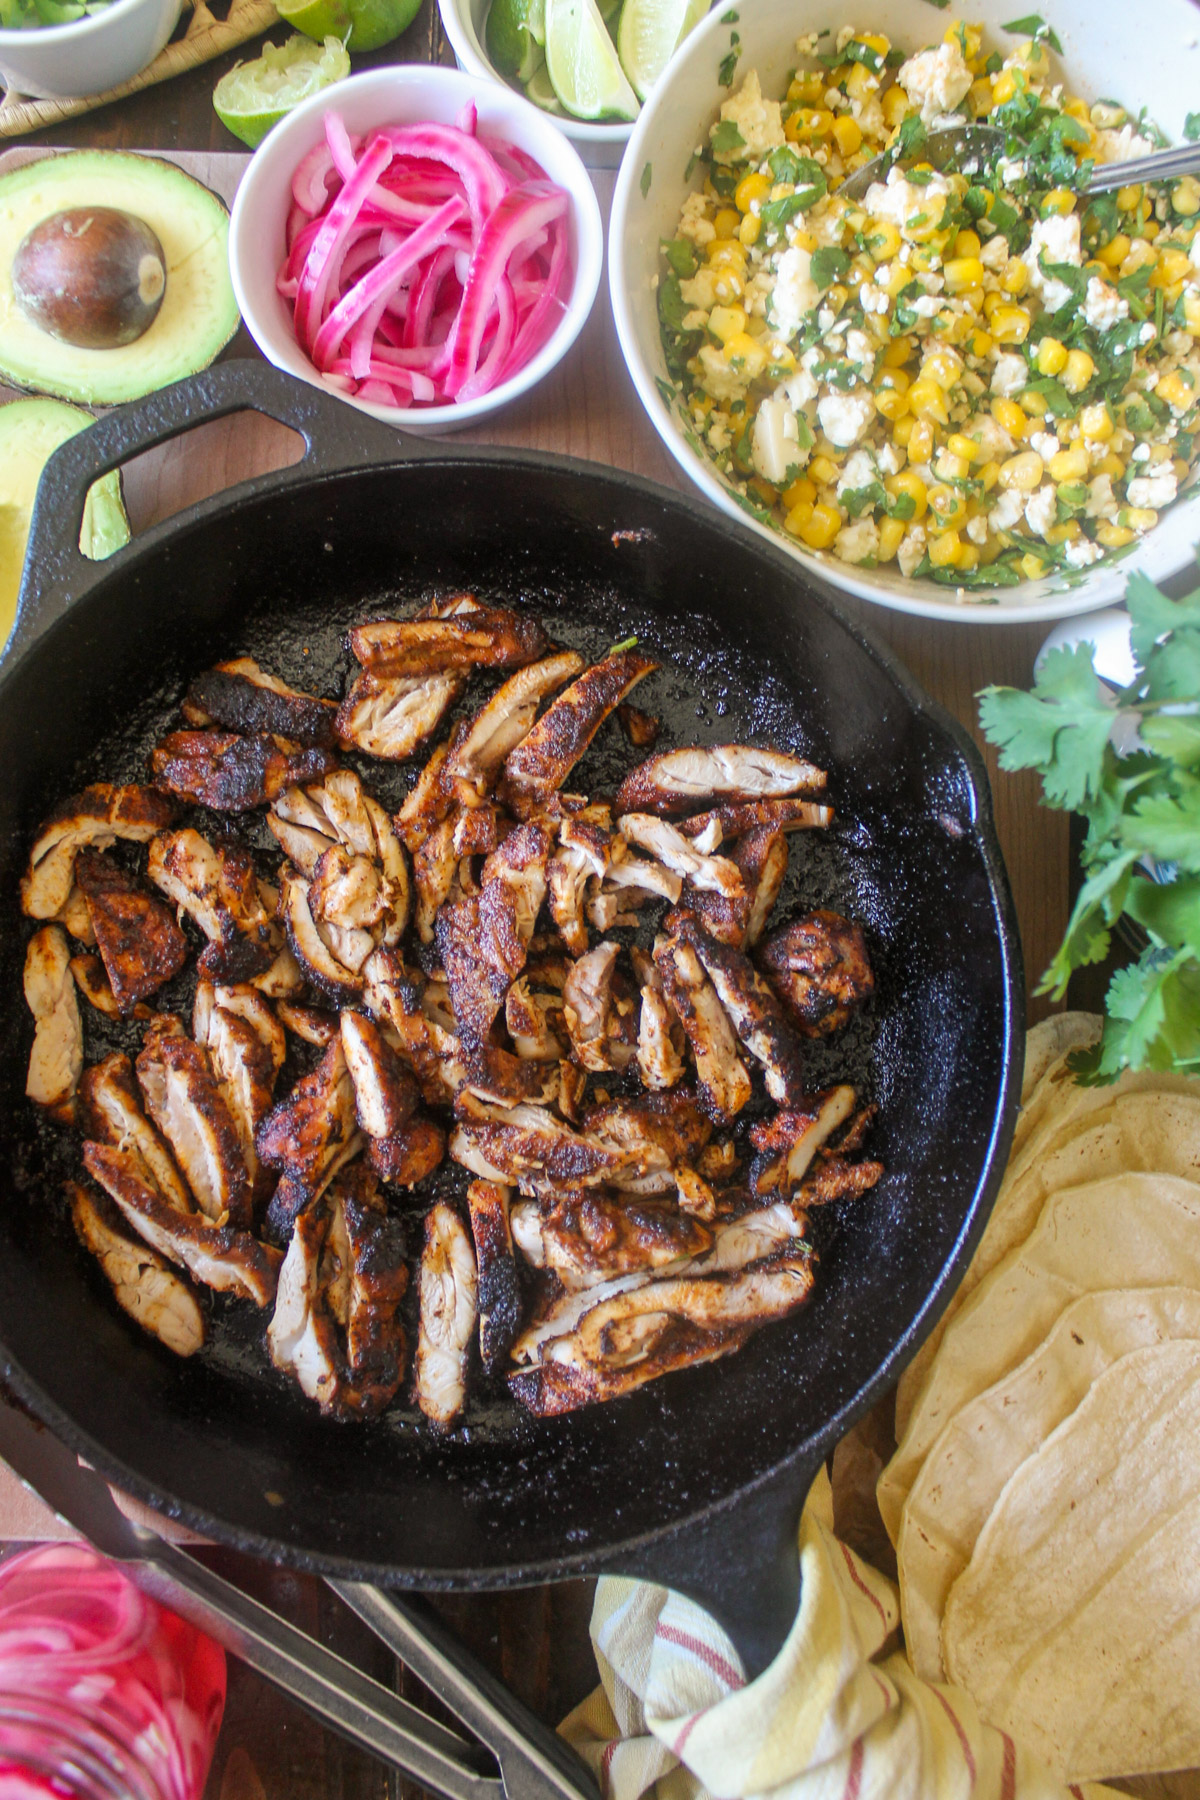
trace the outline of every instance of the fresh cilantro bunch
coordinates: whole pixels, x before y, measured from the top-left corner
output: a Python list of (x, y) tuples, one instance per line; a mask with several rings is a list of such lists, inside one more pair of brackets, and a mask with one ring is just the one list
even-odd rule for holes
[[(1031, 692), (991, 686), (979, 696), (982, 728), (999, 750), (1001, 768), (1038, 770), (1047, 806), (1079, 812), (1088, 822), (1082, 855), (1085, 877), (1060, 948), (1036, 991), (1061, 999), (1073, 971), (1107, 956), (1113, 928), (1122, 914), (1143, 927), (1149, 942), (1137, 961), (1115, 973), (1108, 988), (1103, 1036), (1096, 1046), (1071, 1058), (1075, 1074), (1088, 1085), (1112, 1082), (1126, 1067), (1200, 1073), (1200, 587), (1179, 601), (1171, 600), (1141, 573), (1133, 574), (1126, 592), (1137, 677), (1112, 703), (1094, 670), (1091, 644), (1051, 651)], [(1152, 858), (1156, 880), (1143, 862)]]

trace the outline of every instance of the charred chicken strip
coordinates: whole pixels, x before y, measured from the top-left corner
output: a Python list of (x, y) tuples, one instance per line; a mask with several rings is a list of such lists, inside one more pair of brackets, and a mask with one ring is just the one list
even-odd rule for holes
[(355, 678), (336, 716), (337, 741), (384, 761), (400, 761), (414, 754), (434, 732), (465, 686), (462, 676), (435, 674), (390, 677), (365, 670)]
[(96, 942), (119, 1012), (129, 1014), (138, 1001), (146, 998), (178, 973), (188, 955), (188, 943), (167, 907), (103, 852), (87, 849), (77, 854), (74, 878), (85, 898)]
[(35, 1022), (35, 1033), (27, 1074), (26, 1097), (68, 1123), (73, 1114), (75, 1093), (83, 1067), (83, 1031), (70, 964), (70, 950), (64, 930), (55, 924), (40, 928), (28, 942), (24, 967), (24, 996)]
[(505, 789), (516, 809), (523, 812), (543, 804), (558, 790), (591, 743), (602, 723), (638, 682), (659, 666), (655, 661), (634, 649), (612, 655), (591, 666), (552, 702), (533, 729), (509, 755), (504, 763)]
[(433, 828), (444, 820), (455, 800), (447, 772), (451, 744), (445, 740), (435, 748), (395, 817), (395, 828), (402, 842), (414, 856)]
[(874, 992), (874, 979), (862, 928), (837, 913), (821, 909), (771, 934), (763, 945), (759, 956), (769, 981), (799, 1030), (810, 1037), (825, 1036), (845, 1026)]
[(218, 726), (237, 733), (279, 735), (307, 747), (334, 748), (335, 703), (294, 689), (262, 669), (252, 657), (244, 657), (218, 664), (192, 681), (182, 706), (184, 717), (194, 727)]
[(206, 1336), (206, 1321), (192, 1288), (148, 1244), (127, 1229), (121, 1214), (108, 1198), (75, 1182), (66, 1183), (74, 1226), (81, 1243), (97, 1259), (119, 1305), (135, 1322), (179, 1356), (188, 1357), (203, 1346)]
[(681, 1165), (694, 1163), (712, 1134), (712, 1123), (703, 1113), (693, 1092), (679, 1090), (605, 1102), (589, 1109), (583, 1117), (584, 1135), (604, 1146), (621, 1151), (636, 1161), (636, 1168), (613, 1177), (617, 1186), (635, 1185), (640, 1193), (670, 1190), (674, 1184), (671, 1173)]
[(622, 704), (616, 709), (622, 729), (631, 745), (636, 749), (651, 749), (661, 732), (661, 720), (656, 716), (649, 714), (630, 704)]
[(32, 848), (29, 867), (21, 883), (21, 908), (27, 916), (41, 920), (56, 918), (67, 905), (72, 891), (76, 855), (81, 848), (107, 849), (118, 840), (146, 843), (171, 822), (177, 809), (166, 796), (145, 787), (99, 783), (62, 802), (43, 823)]
[(456, 817), (452, 814), (435, 827), (414, 852), (413, 869), (416, 898), (415, 924), (418, 936), (423, 943), (433, 943), (439, 911), (450, 898), (459, 866), (459, 855), (454, 844)]
[(150, 1030), (134, 1067), (147, 1112), (169, 1145), (202, 1214), (219, 1225), (227, 1222), (236, 1230), (245, 1230), (251, 1222), (252, 1178), (237, 1129), (204, 1049), (181, 1032)]
[(82, 1154), (87, 1171), (111, 1197), (130, 1226), (147, 1243), (170, 1261), (183, 1267), (204, 1285), (250, 1299), (262, 1308), (272, 1303), (280, 1259), (279, 1253), (244, 1232), (227, 1225), (217, 1226), (198, 1212), (184, 1213), (173, 1207), (146, 1178), (145, 1166), (134, 1151), (85, 1141)]
[(792, 797), (727, 803), (679, 820), (678, 828), (682, 834), (694, 840), (708, 838), (710, 848), (761, 829), (789, 833), (799, 830), (824, 828), (830, 824), (834, 816), (833, 808), (825, 804)]
[(511, 1189), (491, 1182), (476, 1180), (467, 1189), (467, 1202), (476, 1255), (480, 1350), (484, 1369), (493, 1375), (501, 1370), (521, 1325), (522, 1299), (510, 1225)]
[(638, 1069), (643, 1085), (652, 1092), (671, 1089), (682, 1079), (684, 1071), (682, 1053), (686, 1040), (676, 1015), (667, 1002), (658, 968), (651, 956), (636, 946), (630, 953), (641, 989), (641, 1004), (638, 1021), (637, 1056)]
[(270, 968), (279, 950), (278, 934), (264, 904), (249, 856), (244, 851), (226, 848), (217, 851), (196, 831), (191, 828), (155, 836), (149, 848), (148, 878), (181, 910), (191, 917), (211, 943), (201, 959), (205, 971), (213, 980), (246, 981)]
[(686, 747), (652, 756), (624, 779), (616, 799), (616, 812), (686, 813), (706, 803), (725, 800), (743, 802), (790, 796), (800, 792), (824, 789), (826, 772), (798, 757), (771, 750), (739, 745)]
[(602, 942), (574, 963), (562, 992), (562, 1014), (570, 1039), (574, 1059), (586, 1070), (601, 1072), (627, 1067), (632, 1055), (631, 1047), (618, 1039), (612, 1039), (609, 1032), (613, 1001), (613, 979), (621, 945), (614, 942)]
[(270, 1112), (257, 1131), (256, 1142), (259, 1159), (314, 1196), (334, 1169), (343, 1165), (346, 1148), (356, 1140), (355, 1090), (340, 1036), (333, 1041), (314, 1070), (295, 1084), (290, 1093)]
[(370, 1138), (385, 1139), (400, 1131), (418, 1107), (420, 1095), (415, 1081), (377, 1024), (360, 1013), (349, 1009), (341, 1012), (340, 1023), (342, 1048), (354, 1088), (356, 1113), (360, 1127)]
[(504, 1109), (473, 1103), (469, 1116), (460, 1120), (449, 1140), (450, 1158), (482, 1178), (517, 1187), (527, 1196), (554, 1190), (558, 1185), (596, 1186), (626, 1175), (645, 1174), (648, 1154), (644, 1147), (627, 1150), (575, 1131), (545, 1109), (530, 1104)]
[(536, 978), (526, 973), (510, 986), (505, 999), (505, 1025), (518, 1056), (523, 1060), (539, 1062), (557, 1062), (564, 1054), (565, 1027), (563, 1017), (562, 989), (548, 990), (538, 986)]
[(792, 1191), (800, 1185), (816, 1153), (835, 1131), (851, 1117), (856, 1101), (855, 1089), (842, 1084), (812, 1097), (806, 1106), (783, 1111), (751, 1127), (750, 1136), (753, 1147), (761, 1153), (752, 1170), (752, 1186), (758, 1196)]
[(600, 1192), (584, 1189), (558, 1195), (544, 1208), (532, 1200), (519, 1201), (511, 1214), (513, 1235), (527, 1261), (556, 1275), (566, 1292), (575, 1292), (630, 1273), (653, 1271), (702, 1254), (713, 1244), (712, 1230), (669, 1204), (656, 1201), (618, 1201)]
[(77, 885), (72, 885), (66, 901), (58, 913), (54, 915), (55, 922), (60, 923), (74, 939), (91, 949), (95, 944), (95, 936), (85, 898)]
[(751, 1082), (738, 1054), (737, 1044), (728, 1016), (692, 947), (676, 938), (665, 938), (655, 945), (654, 956), (666, 998), (679, 1019), (692, 1050), (698, 1080), (713, 1118), (725, 1122), (735, 1117), (750, 1097)]
[(387, 620), (373, 621), (351, 629), (348, 640), (354, 657), (370, 673), (392, 679), (403, 676), (425, 676), (441, 672), (485, 668), (520, 668), (545, 654), (549, 641), (541, 625), (530, 615), (476, 602), (471, 609), (437, 617), (417, 617), (405, 621)]
[(686, 877), (695, 888), (716, 892), (728, 898), (738, 898), (744, 891), (742, 876), (736, 865), (727, 858), (701, 854), (695, 845), (667, 821), (649, 813), (627, 813), (618, 818), (617, 829), (627, 842), (637, 845), (679, 877)]
[(404, 1188), (414, 1188), (434, 1172), (444, 1159), (446, 1151), (446, 1134), (441, 1125), (423, 1113), (414, 1113), (390, 1136), (369, 1139), (366, 1160), (382, 1181)]
[(305, 978), (337, 1005), (354, 1004), (362, 989), (362, 977), (338, 957), (337, 950), (342, 949), (362, 967), (375, 947), (369, 934), (343, 931), (315, 918), (309, 903), (309, 884), (301, 874), (285, 864), (280, 873), (280, 911), (290, 949)]
[(168, 1145), (142, 1111), (142, 1099), (129, 1056), (116, 1052), (84, 1070), (79, 1089), (79, 1125), (86, 1138), (132, 1154), (145, 1180), (176, 1210), (185, 1213), (193, 1211), (193, 1200)]
[(259, 1186), (259, 1163), (254, 1136), (271, 1108), (275, 1084), (287, 1054), (283, 1030), (257, 991), (250, 986), (215, 986), (203, 979), (197, 985), (193, 1016), (193, 1037), (207, 1052), (214, 1079), (235, 1128), (252, 1189)]
[(274, 1365), (293, 1375), (306, 1395), (319, 1403), (322, 1412), (340, 1418), (373, 1418), (389, 1404), (403, 1377), (408, 1349), (398, 1311), (409, 1281), (400, 1227), (377, 1198), (370, 1174), (358, 1167), (340, 1175), (318, 1202), (298, 1217), (279, 1278), (275, 1310), (266, 1336)]
[(322, 748), (303, 748), (289, 740), (262, 733), (247, 735), (211, 730), (185, 730), (168, 734), (151, 754), (151, 767), (156, 786), (178, 797), (217, 811), (243, 812), (275, 799), (288, 785), (316, 779), (336, 766), (336, 758)]
[[(119, 1019), (122, 1015), (101, 958), (95, 954), (72, 956), (70, 963), (71, 973), (77, 988), (91, 1006), (109, 1018)], [(150, 1017), (150, 1009), (140, 1004), (134, 1004), (129, 1016), (135, 1019), (144, 1019)]]
[(525, 739), (534, 723), (540, 702), (581, 671), (584, 659), (574, 651), (561, 651), (521, 669), (501, 685), (452, 744), (444, 777), (458, 800), (470, 808), (486, 797), (508, 755)]
[(437, 942), (460, 1035), (466, 1045), (482, 1045), (511, 985), (523, 969), (536, 918), (545, 893), (549, 840), (542, 826), (528, 822), (514, 830), (484, 864), (479, 894), (441, 908), (436, 927)]
[(742, 892), (732, 896), (686, 884), (681, 909), (668, 914), (663, 922), (666, 930), (677, 931), (681, 919), (694, 916), (717, 941), (745, 950), (758, 940), (786, 876), (789, 856), (787, 838), (782, 833), (763, 828), (749, 832), (733, 844), (730, 859), (742, 875)]
[(785, 1020), (777, 998), (742, 951), (718, 941), (694, 921), (684, 918), (678, 923), (678, 936), (696, 952), (741, 1043), (763, 1067), (768, 1094), (779, 1106), (797, 1106), (804, 1097), (801, 1049)]
[(425, 1217), (425, 1242), (419, 1272), (419, 1330), (415, 1366), (415, 1392), (421, 1410), (433, 1423), (448, 1427), (462, 1410), (465, 1400), (465, 1371), (467, 1351), (475, 1329), (477, 1314), (477, 1272), (471, 1241), (458, 1215), (445, 1203), (437, 1203)]
[(324, 1049), (339, 1033), (340, 1027), (339, 1014), (323, 1008), (282, 1000), (276, 1004), (276, 1015), (286, 1029), (306, 1042)]
[(601, 825), (567, 818), (559, 828), (557, 849), (549, 861), (547, 871), (549, 910), (569, 949), (578, 957), (588, 950), (588, 933), (584, 910), (589, 880), (602, 880), (610, 865), (612, 853), (612, 834)]

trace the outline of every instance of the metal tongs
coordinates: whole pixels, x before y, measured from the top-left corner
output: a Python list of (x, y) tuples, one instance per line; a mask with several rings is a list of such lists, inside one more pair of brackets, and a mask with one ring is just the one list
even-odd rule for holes
[(328, 1585), (485, 1746), (483, 1751), (376, 1682), (148, 1528), (134, 1524), (119, 1510), (102, 1476), (81, 1464), (55, 1437), (12, 1406), (0, 1403), (0, 1455), (28, 1488), (101, 1553), (123, 1564), (130, 1579), (143, 1591), (201, 1629), (341, 1735), (449, 1800), (598, 1800), (598, 1790), (586, 1765), (456, 1641), (431, 1609), (416, 1599), (403, 1599), (367, 1584), (329, 1580)]

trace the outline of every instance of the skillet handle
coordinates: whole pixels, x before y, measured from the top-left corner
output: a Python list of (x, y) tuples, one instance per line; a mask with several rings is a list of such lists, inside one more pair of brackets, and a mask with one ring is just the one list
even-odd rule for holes
[(798, 1526), (803, 1504), (823, 1457), (807, 1463), (790, 1462), (785, 1470), (696, 1523), (682, 1528), (665, 1542), (651, 1543), (641, 1551), (622, 1552), (610, 1571), (655, 1582), (683, 1593), (711, 1614), (728, 1633), (741, 1657), (747, 1681), (755, 1679), (776, 1658), (796, 1619), (800, 1593)]
[(40, 481), (34, 507), (14, 630), (4, 658), (11, 663), (101, 579), (122, 554), (96, 562), (81, 554), (78, 543), (87, 491), (96, 480), (144, 451), (174, 439), (197, 425), (244, 410), (257, 411), (295, 430), (305, 441), (305, 453), (296, 464), (241, 484), (248, 495), (267, 483), (276, 488), (320, 474), (421, 456), (425, 446), (313, 386), (254, 358), (230, 360), (111, 412), (61, 446), (47, 462)]

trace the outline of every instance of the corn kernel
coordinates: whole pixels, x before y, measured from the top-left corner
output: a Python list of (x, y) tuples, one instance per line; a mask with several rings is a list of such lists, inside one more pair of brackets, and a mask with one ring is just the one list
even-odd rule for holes
[(1044, 560), (1032, 552), (1028, 552), (1021, 557), (1019, 566), (1026, 579), (1033, 580), (1037, 579), (1045, 572), (1046, 564)]
[(858, 34), (858, 41), (877, 53), (881, 57), (886, 57), (891, 49), (890, 39), (881, 33), (873, 33), (871, 34)]
[(935, 474), (940, 482), (950, 482), (964, 479), (969, 475), (970, 465), (966, 459), (953, 455), (947, 450), (942, 450), (938, 454), (933, 466)]
[(1168, 403), (1173, 411), (1181, 413), (1189, 408), (1197, 397), (1196, 389), (1187, 379), (1182, 371), (1177, 370), (1160, 378), (1154, 390), (1157, 396)]
[(763, 373), (770, 359), (766, 346), (745, 332), (736, 335), (726, 342), (723, 353), (726, 361), (742, 370), (753, 380)]
[(1057, 339), (1047, 336), (1039, 342), (1035, 355), (1036, 365), (1039, 373), (1048, 376), (1055, 376), (1065, 367), (1068, 357), (1067, 347)]
[(1168, 246), (1160, 251), (1157, 263), (1152, 274), (1150, 284), (1152, 288), (1166, 288), (1175, 282), (1184, 280), (1192, 273), (1193, 267), (1190, 256), (1184, 251), (1176, 247)]
[(739, 334), (745, 332), (747, 324), (747, 313), (739, 306), (718, 306), (713, 308), (708, 320), (708, 330), (724, 345)]
[(1063, 385), (1070, 394), (1078, 394), (1088, 385), (1095, 371), (1095, 365), (1092, 357), (1082, 350), (1072, 349), (1069, 354), (1061, 376)]
[(834, 123), (834, 115), (825, 108), (801, 108), (799, 114), (798, 141), (814, 141), (830, 136)]
[(1002, 69), (994, 78), (992, 90), (994, 104), (1002, 105), (1013, 99), (1017, 91), (1017, 84), (1015, 74), (1009, 69)]
[(714, 298), (718, 303), (727, 304), (740, 301), (745, 292), (745, 281), (742, 274), (730, 267), (724, 267), (714, 272), (712, 287)]
[(963, 289), (976, 285), (982, 286), (984, 275), (984, 266), (977, 256), (962, 256), (952, 258), (945, 262), (943, 270), (947, 289), (950, 293), (960, 293)]
[(1170, 460), (1170, 449), (1168, 445), (1163, 443), (1151, 445), (1148, 459), (1148, 463), (1151, 467), (1159, 465)]
[(1183, 300), (1183, 309), (1185, 321), (1188, 329), (1195, 334), (1200, 334), (1200, 294), (1194, 290), (1189, 290), (1184, 293)]
[(1193, 217), (1200, 209), (1200, 185), (1194, 176), (1185, 175), (1175, 183), (1171, 193), (1171, 200), (1174, 211), (1182, 217)]
[(1041, 206), (1042, 216), (1069, 214), (1074, 208), (1076, 196), (1069, 190), (1061, 188), (1051, 190), (1044, 196)]
[(1177, 457), (1172, 459), (1170, 467), (1176, 476), (1178, 483), (1182, 483), (1190, 472), (1190, 464), (1183, 458)]
[(1036, 37), (1021, 42), (1013, 53), (1012, 61), (1025, 65), (1032, 73), (1040, 75), (1048, 71), (1048, 55), (1044, 44)]
[(1036, 391), (1027, 390), (1023, 392), (1021, 404), (1023, 409), (1035, 419), (1045, 418), (1049, 410), (1048, 404), (1044, 396)]
[(977, 473), (977, 477), (986, 492), (991, 492), (998, 483), (1000, 470), (1000, 464), (993, 460), (989, 460), (983, 464)]
[(896, 388), (886, 387), (880, 389), (876, 395), (876, 408), (881, 416), (891, 422), (899, 422), (911, 409), (908, 393)]
[[(739, 240), (728, 235), (718, 235), (709, 245), (706, 252), (706, 260), (712, 268), (729, 267), (744, 275), (746, 267), (746, 256)], [(732, 220), (731, 230), (736, 232), (740, 225), (740, 215), (731, 211), (718, 215), (718, 220), (727, 223)]]
[(1151, 530), (1158, 522), (1158, 512), (1148, 508), (1126, 508), (1119, 513), (1119, 522), (1140, 534)]
[(962, 494), (954, 488), (941, 484), (936, 484), (928, 490), (928, 505), (940, 529), (965, 522), (967, 514), (966, 502)]
[(978, 566), (980, 553), (979, 548), (970, 542), (961, 543), (954, 560), (955, 567), (965, 572), (972, 570)]
[(880, 263), (889, 261), (897, 255), (901, 246), (900, 235), (895, 225), (889, 221), (870, 219), (864, 234), (864, 240), (871, 255)]
[(920, 416), (930, 418), (943, 425), (948, 423), (948, 413), (943, 390), (936, 382), (923, 376), (908, 389), (906, 397), (909, 409)]
[(739, 241), (746, 247), (753, 246), (758, 240), (761, 230), (761, 219), (756, 215), (747, 213), (743, 218), (739, 227)]
[(978, 257), (981, 249), (981, 241), (977, 233), (969, 229), (962, 229), (956, 235), (953, 248), (955, 256), (960, 258), (973, 257)]
[(877, 557), (880, 563), (888, 562), (894, 558), (907, 531), (907, 522), (898, 519), (886, 518), (879, 523), (879, 546)]
[(1019, 344), (1025, 341), (1031, 325), (1031, 317), (1026, 309), (1014, 306), (1000, 306), (992, 313), (989, 326), (997, 344)]
[(904, 90), (897, 85), (893, 85), (882, 96), (881, 105), (885, 121), (890, 131), (894, 130), (910, 110), (910, 103)]
[(1080, 98), (1074, 98), (1069, 100), (1064, 104), (1063, 109), (1067, 116), (1071, 117), (1084, 124), (1091, 123), (1091, 110), (1086, 102)]
[(911, 414), (907, 413), (893, 423), (892, 436), (894, 443), (907, 451), (914, 431), (918, 423)]
[(810, 505), (815, 504), (817, 490), (813, 481), (804, 475), (795, 479), (781, 493), (781, 503), (787, 512), (804, 502)]
[(990, 333), (980, 328), (976, 328), (967, 341), (967, 349), (972, 356), (981, 359), (986, 358), (993, 347), (994, 341)]
[(1051, 479), (1057, 483), (1077, 482), (1085, 478), (1088, 472), (1088, 456), (1081, 446), (1061, 450), (1050, 458), (1048, 470)]
[(1125, 186), (1117, 190), (1116, 201), (1118, 209), (1124, 212), (1133, 212), (1138, 208), (1143, 196), (1142, 188), (1138, 186)]
[(837, 464), (824, 454), (817, 454), (811, 458), (808, 467), (812, 478), (825, 486), (836, 482), (839, 472)]
[(916, 347), (913, 338), (902, 336), (896, 338), (885, 353), (883, 359), (884, 366), (891, 368), (902, 367), (911, 357)]
[(962, 544), (957, 530), (951, 529), (932, 538), (928, 546), (928, 553), (931, 564), (936, 567), (947, 567), (954, 566), (962, 548)]
[(928, 419), (920, 418), (912, 431), (908, 441), (907, 448), (910, 462), (921, 464), (927, 463), (933, 451), (934, 441), (934, 426)]
[(1006, 397), (997, 397), (990, 402), (991, 413), (997, 424), (1011, 436), (1020, 439), (1027, 434), (1030, 422), (1022, 407), (1013, 399)]
[(1001, 286), (1004, 292), (1011, 296), (1019, 296), (1027, 291), (1029, 280), (1029, 272), (1025, 264), (1018, 258), (1012, 258), (1008, 263), (1001, 278)]
[(825, 297), (825, 304), (836, 314), (844, 307), (849, 297), (847, 289), (840, 284), (835, 283), (826, 290)]
[(1004, 489), (1031, 493), (1040, 484), (1044, 470), (1043, 460), (1038, 453), (1028, 450), (1017, 454), (1000, 465), (999, 484)]
[(799, 523), (797, 534), (811, 549), (826, 549), (833, 541), (841, 527), (842, 519), (837, 507), (819, 502), (813, 506), (807, 518)]
[(907, 372), (901, 368), (892, 367), (885, 365), (876, 378), (875, 385), (877, 393), (884, 390), (892, 390), (899, 393), (904, 393), (910, 388), (911, 382)]
[(1133, 531), (1109, 522), (1103, 522), (1096, 528), (1096, 541), (1107, 549), (1123, 548), (1134, 541), (1135, 535)]
[(787, 91), (787, 100), (794, 105), (802, 103), (814, 104), (822, 98), (825, 90), (826, 78), (821, 70), (799, 72), (795, 75)]
[(1109, 269), (1117, 268), (1129, 253), (1132, 241), (1126, 233), (1118, 233), (1108, 243), (1098, 250), (1097, 259)]
[(923, 380), (928, 379), (934, 382), (944, 391), (949, 391), (957, 382), (962, 372), (962, 365), (957, 357), (943, 350), (935, 349), (925, 356), (922, 363), (921, 376)]
[[(770, 371), (773, 379), (777, 379), (794, 371), (797, 365), (795, 355), (787, 345), (774, 342), (770, 344)], [(760, 327), (764, 322), (755, 318), (751, 323)]]
[(947, 449), (954, 456), (969, 464), (975, 462), (981, 455), (980, 445), (976, 441), (961, 433), (954, 433), (947, 439)]
[(905, 469), (885, 478), (885, 490), (894, 498), (904, 495), (910, 496), (914, 502), (913, 521), (918, 521), (924, 517), (928, 509), (927, 488), (925, 482), (911, 469)]
[(764, 505), (769, 507), (774, 505), (779, 497), (778, 490), (761, 476), (753, 476), (748, 483), (748, 487)]
[(770, 177), (757, 172), (752, 172), (742, 178), (736, 187), (734, 197), (736, 206), (741, 213), (747, 213), (754, 201), (762, 202), (769, 197), (772, 185)]
[(1101, 402), (1084, 407), (1080, 414), (1080, 423), (1084, 437), (1095, 442), (1106, 442), (1112, 437), (1114, 428), (1112, 419), (1105, 404)]
[(851, 68), (846, 81), (846, 92), (852, 100), (865, 101), (879, 88), (879, 80), (863, 63), (854, 63)]
[(1050, 527), (1045, 534), (1045, 540), (1048, 544), (1057, 545), (1074, 541), (1082, 535), (1081, 527), (1077, 519), (1070, 519)]
[(1095, 467), (1094, 473), (1106, 474), (1114, 481), (1124, 477), (1126, 470), (1126, 463), (1114, 453), (1108, 452)]
[(842, 114), (835, 118), (832, 134), (840, 152), (845, 158), (853, 155), (862, 147), (863, 135), (860, 125), (848, 115)]
[[(814, 499), (800, 499), (787, 509), (784, 519), (784, 529), (791, 535), (799, 537), (803, 528), (811, 521), (814, 508)], [(783, 502), (786, 506), (786, 494)], [(814, 497), (816, 491), (814, 487), (813, 491)]]

